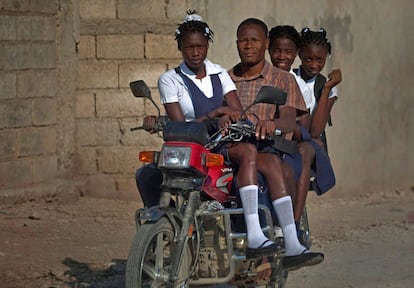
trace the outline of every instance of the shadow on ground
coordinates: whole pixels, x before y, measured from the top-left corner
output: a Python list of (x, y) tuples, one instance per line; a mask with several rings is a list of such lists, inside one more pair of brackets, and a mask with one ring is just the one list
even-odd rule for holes
[(95, 264), (88, 264), (79, 262), (71, 258), (66, 258), (61, 262), (71, 269), (64, 272), (65, 280), (70, 279), (69, 281), (65, 281), (65, 284), (72, 288), (81, 288), (85, 287), (98, 288), (110, 288), (125, 287), (125, 278), (126, 260), (120, 259), (113, 259), (112, 262), (106, 265), (102, 264), (97, 265)]

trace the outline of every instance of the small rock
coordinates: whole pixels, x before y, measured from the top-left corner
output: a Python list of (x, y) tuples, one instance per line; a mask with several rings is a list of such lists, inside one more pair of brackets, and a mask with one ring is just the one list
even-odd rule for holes
[(33, 212), (28, 218), (32, 220), (40, 220), (41, 217), (40, 216), (37, 212)]

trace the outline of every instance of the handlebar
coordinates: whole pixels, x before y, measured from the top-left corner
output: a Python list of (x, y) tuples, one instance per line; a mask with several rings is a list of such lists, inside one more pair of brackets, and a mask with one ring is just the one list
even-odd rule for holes
[[(255, 136), (255, 131), (256, 127), (251, 121), (247, 120), (243, 120), (235, 123), (230, 124), (225, 128), (219, 130), (207, 139), (205, 137), (204, 147), (210, 150), (216, 147), (222, 143), (240, 142), (245, 140), (250, 137)], [(276, 132), (271, 135), (266, 136), (266, 140), (269, 140), (273, 142), (272, 146), (278, 150), (282, 152), (292, 154), (297, 152), (297, 145), (296, 141), (284, 139), (281, 134)], [(168, 121), (168, 117), (163, 116), (161, 117), (157, 117), (151, 133), (163, 131), (165, 126)], [(130, 131), (145, 130), (143, 126), (136, 127), (130, 128)]]
[[(255, 126), (252, 122), (248, 121), (239, 121), (231, 124), (226, 128), (220, 130), (211, 136), (208, 143), (204, 146), (209, 150), (213, 149), (221, 143), (228, 142), (240, 142), (246, 139), (255, 135)], [(284, 139), (279, 131), (276, 131), (271, 135), (266, 136), (266, 140), (271, 141), (273, 147), (279, 151), (284, 153), (293, 154), (297, 152), (297, 143), (296, 141)], [(227, 132), (224, 136), (222, 131), (227, 128)]]
[[(215, 133), (210, 137), (210, 141), (204, 146), (208, 149), (213, 149), (219, 144), (225, 142), (238, 142), (242, 141), (245, 137), (250, 137), (255, 134), (255, 126), (252, 122), (248, 121), (239, 121), (231, 124), (225, 128), (221, 129)], [(227, 130), (227, 133), (223, 135), (223, 130)]]
[[(152, 129), (154, 132), (158, 132), (163, 131), (163, 129), (165, 125), (169, 120), (168, 121), (168, 116), (159, 116), (158, 118), (157, 116), (154, 124), (152, 128)], [(138, 130), (147, 130), (143, 127), (145, 126), (137, 126), (139, 127), (134, 127), (130, 128), (131, 133), (132, 132)]]

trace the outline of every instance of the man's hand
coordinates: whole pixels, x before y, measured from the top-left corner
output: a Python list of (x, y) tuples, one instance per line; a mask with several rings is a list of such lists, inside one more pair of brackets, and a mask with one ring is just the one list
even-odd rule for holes
[(256, 131), (255, 135), (257, 139), (261, 139), (263, 140), (265, 139), (267, 135), (273, 135), (274, 132), (276, 128), (276, 123), (272, 120), (259, 120), (256, 124)]
[(324, 87), (330, 89), (331, 89), (341, 82), (342, 80), (342, 76), (341, 71), (340, 69), (336, 69), (329, 73), (328, 76), (328, 80), (325, 84)]
[(143, 125), (144, 129), (152, 134), (156, 133), (157, 132), (154, 128), (154, 124), (156, 123), (156, 116), (150, 115), (151, 116), (146, 116), (143, 121)]
[(256, 121), (259, 121), (259, 118), (253, 113), (246, 113), (243, 118), (245, 118), (245, 119), (250, 121), (254, 124), (258, 122)]

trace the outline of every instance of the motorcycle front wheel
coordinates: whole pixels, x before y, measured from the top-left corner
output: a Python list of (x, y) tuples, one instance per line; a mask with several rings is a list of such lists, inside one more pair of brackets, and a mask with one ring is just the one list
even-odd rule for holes
[[(134, 288), (167, 287), (169, 278), (172, 261), (172, 257), (177, 253), (174, 241), (174, 231), (170, 222), (165, 217), (154, 223), (145, 223), (139, 227), (134, 238), (129, 253), (126, 268), (126, 273), (125, 278), (126, 288)], [(174, 287), (184, 288), (189, 287), (188, 283), (191, 261), (189, 249), (187, 249), (184, 254), (179, 270), (178, 276), (178, 280), (174, 283)]]

